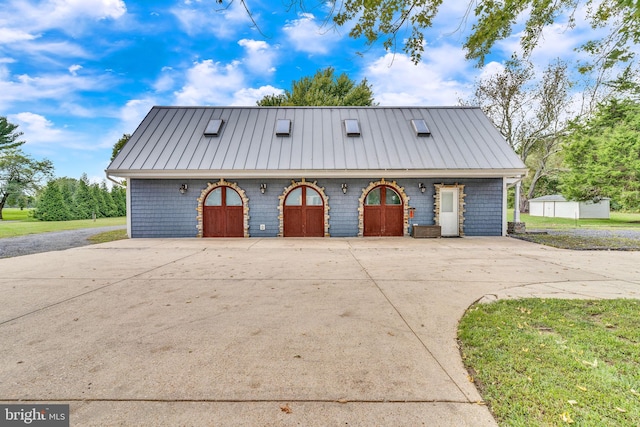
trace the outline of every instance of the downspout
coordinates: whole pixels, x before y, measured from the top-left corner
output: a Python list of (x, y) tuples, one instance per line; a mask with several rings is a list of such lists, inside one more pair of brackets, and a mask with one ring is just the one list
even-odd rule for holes
[(119, 186), (124, 186), (121, 181), (118, 181), (116, 180), (107, 173), (106, 172), (106, 176), (108, 180), (118, 185)]

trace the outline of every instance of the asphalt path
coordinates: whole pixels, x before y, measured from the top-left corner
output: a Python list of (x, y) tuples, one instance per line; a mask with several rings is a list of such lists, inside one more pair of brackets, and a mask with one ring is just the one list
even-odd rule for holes
[(63, 250), (76, 247), (85, 246), (91, 244), (88, 238), (99, 233), (126, 228), (125, 226), (110, 226), (108, 227), (101, 227), (34, 234), (22, 236), (0, 239), (0, 258), (6, 258), (34, 254), (44, 252)]

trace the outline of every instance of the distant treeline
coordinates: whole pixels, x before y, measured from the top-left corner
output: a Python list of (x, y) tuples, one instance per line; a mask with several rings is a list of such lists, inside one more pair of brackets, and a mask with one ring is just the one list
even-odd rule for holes
[(90, 183), (87, 177), (85, 173), (80, 179), (68, 178), (59, 178), (49, 181), (45, 187), (39, 192), (33, 217), (46, 221), (60, 221), (82, 219), (86, 219), (106, 217), (126, 216), (126, 188), (115, 185), (110, 191), (104, 180), (101, 184)]

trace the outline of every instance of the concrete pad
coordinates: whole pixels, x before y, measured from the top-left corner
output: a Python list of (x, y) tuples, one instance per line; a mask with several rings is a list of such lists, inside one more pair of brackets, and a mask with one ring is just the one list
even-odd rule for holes
[(582, 299), (605, 299), (628, 298), (640, 298), (640, 285), (630, 283), (622, 281), (590, 281), (586, 282), (574, 281), (566, 282), (540, 283), (524, 286), (519, 286), (507, 288), (491, 294), (485, 295), (481, 302), (489, 302), (500, 299), (539, 298)]
[[(0, 359), (10, 362), (0, 367), (0, 376), (14, 379), (11, 389), (25, 398), (56, 399), (60, 396), (81, 396), (86, 399), (156, 399), (167, 400), (218, 399), (281, 400), (309, 399), (314, 400), (437, 400), (457, 401), (465, 399), (461, 392), (377, 291), (367, 282), (318, 283), (301, 281), (184, 281), (181, 287), (172, 281), (131, 280), (96, 292), (20, 321), (4, 325), (4, 332), (15, 338), (11, 345), (0, 349)], [(52, 357), (61, 350), (63, 357)]]
[(4, 337), (0, 352), (0, 401), (70, 402), (72, 425), (185, 425), (213, 423), (243, 425), (496, 425), (486, 407), (475, 403), (481, 398), (468, 379), (456, 344), (457, 321), (475, 300), (534, 296), (594, 298), (638, 296), (640, 253), (580, 253), (549, 248), (510, 238), (472, 238), (450, 239), (367, 238), (363, 239), (135, 239), (56, 252), (0, 260), (0, 292), (5, 303), (0, 308), (0, 333)]
[(174, 261), (194, 255), (203, 249), (175, 248), (165, 250), (157, 248), (139, 247), (131, 247), (126, 245), (122, 248), (116, 248), (108, 246), (95, 245), (59, 251), (49, 252), (13, 258), (1, 259), (3, 279), (40, 279), (45, 278), (68, 279), (120, 279), (134, 276), (154, 269)]
[(134, 424), (140, 426), (185, 426), (189, 425), (260, 426), (297, 426), (324, 427), (329, 425), (368, 426), (392, 426), (396, 425), (419, 426), (440, 426), (473, 427), (496, 426), (495, 422), (484, 406), (470, 404), (430, 402), (315, 402), (293, 401), (271, 402), (86, 402), (71, 402), (71, 419), (76, 425), (101, 427), (106, 426), (122, 426)]
[(2, 295), (2, 304), (0, 304), (0, 324), (8, 321), (51, 306), (62, 303), (68, 300), (100, 288), (112, 282), (104, 279), (0, 279), (0, 295)]
[(276, 250), (257, 245), (250, 250), (221, 247), (208, 247), (204, 250), (196, 252), (171, 264), (141, 274), (139, 278), (193, 278), (210, 277), (214, 279), (280, 279), (284, 280), (307, 277), (326, 280), (339, 279), (346, 279), (355, 280), (368, 278), (361, 267), (353, 258), (348, 250), (327, 248), (320, 251), (313, 248), (294, 246), (288, 246)]

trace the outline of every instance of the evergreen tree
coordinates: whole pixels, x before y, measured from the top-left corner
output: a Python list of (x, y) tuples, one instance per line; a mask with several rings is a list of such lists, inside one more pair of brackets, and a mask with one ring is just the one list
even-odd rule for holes
[(118, 186), (114, 186), (111, 191), (111, 194), (117, 209), (117, 216), (126, 216), (126, 188)]
[(64, 197), (56, 181), (52, 180), (47, 185), (42, 192), (38, 201), (34, 216), (39, 219), (45, 221), (64, 221), (72, 219), (72, 215), (70, 209), (64, 201)]
[(16, 148), (25, 143), (25, 141), (19, 141), (18, 139), (24, 133), (16, 131), (18, 125), (13, 124), (9, 122), (6, 117), (0, 117), (0, 151), (4, 150), (8, 150)]
[(76, 190), (77, 180), (70, 178), (58, 178), (56, 181), (57, 184), (63, 197), (64, 204), (66, 205), (71, 213), (71, 219), (80, 219), (76, 217), (75, 207), (75, 203), (73, 197)]
[(105, 181), (101, 181), (100, 190), (105, 201), (105, 211), (104, 213), (106, 217), (113, 217), (117, 216), (117, 207), (114, 201), (111, 193), (107, 187)]
[(88, 184), (88, 180), (85, 173), (78, 182), (73, 198), (74, 202), (74, 209), (76, 218), (81, 219), (90, 219), (95, 209), (95, 204)]
[(97, 219), (98, 218), (108, 217), (108, 208), (105, 200), (104, 195), (100, 188), (98, 184), (95, 183), (90, 185), (90, 192), (93, 199), (94, 205), (94, 211)]

